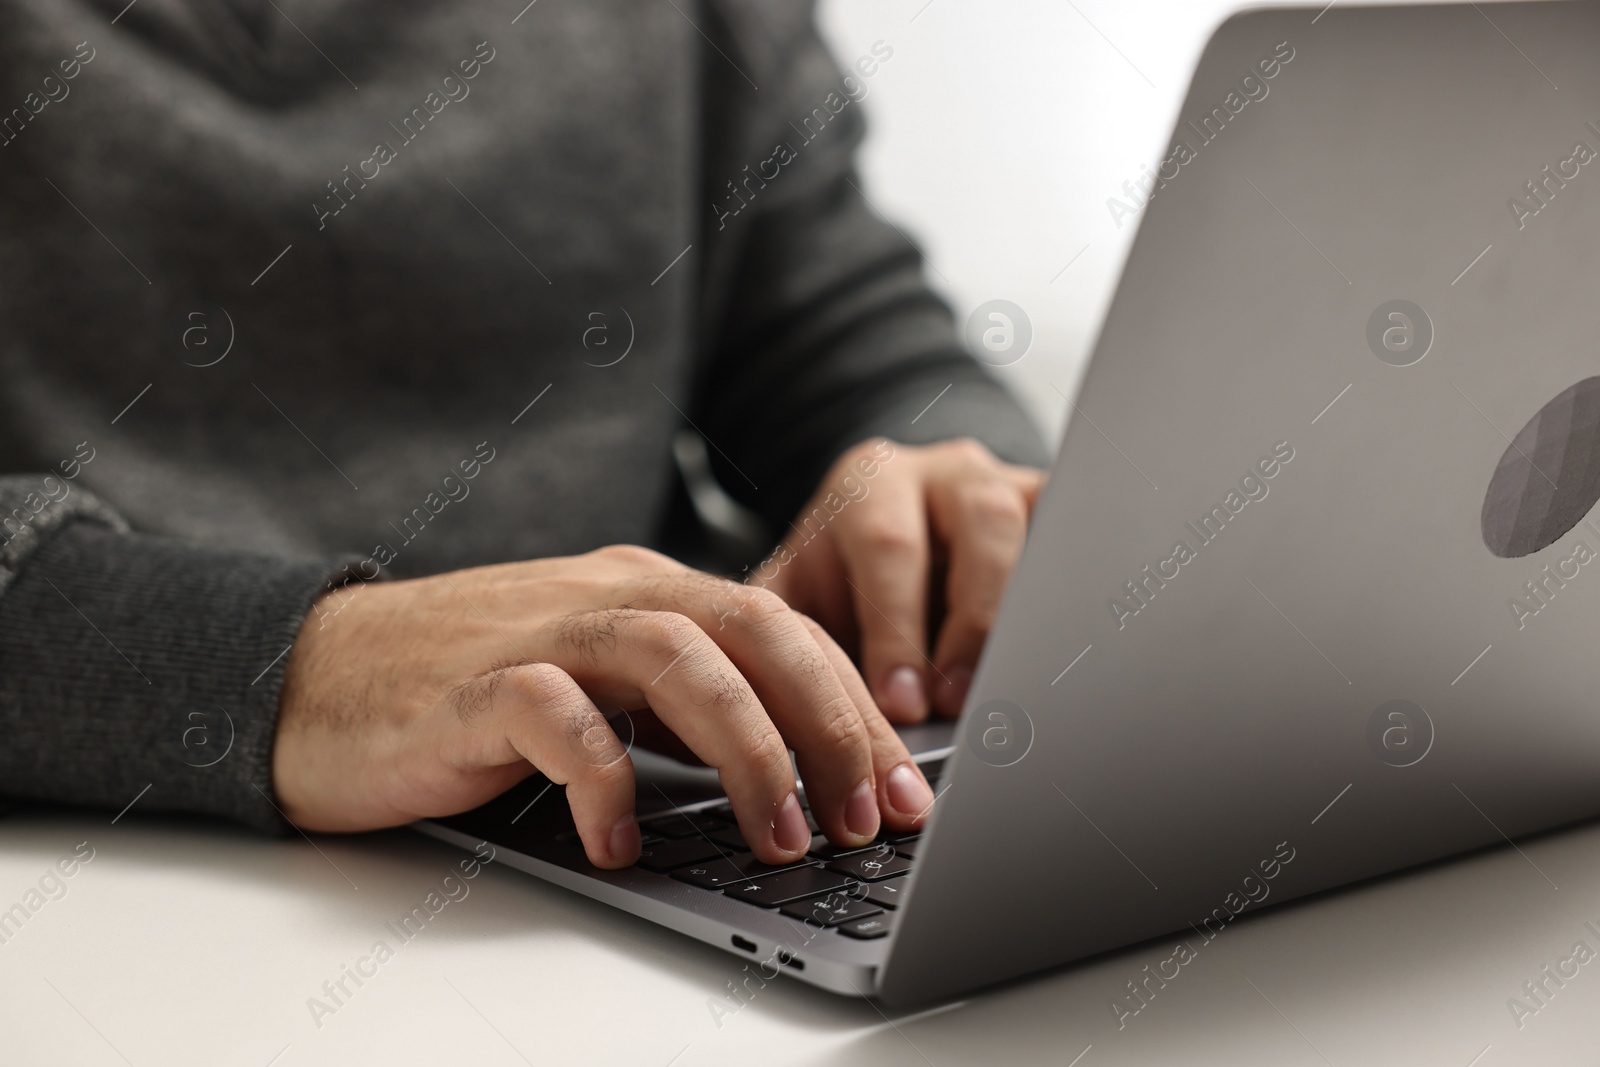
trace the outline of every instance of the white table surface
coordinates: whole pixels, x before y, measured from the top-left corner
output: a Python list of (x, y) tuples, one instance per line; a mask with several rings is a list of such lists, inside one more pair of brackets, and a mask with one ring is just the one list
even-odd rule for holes
[(9, 908), (81, 841), (95, 853), (0, 951), (0, 1064), (114, 1065), (509, 1064), (751, 1065), (1048, 1064), (1189, 1064), (1478, 1065), (1594, 1063), (1600, 1030), (1600, 958), (1588, 964), (1518, 1029), (1505, 1002), (1581, 939), (1600, 950), (1585, 921), (1600, 927), (1600, 826), (1584, 827), (1467, 858), (1262, 914), (1230, 927), (1119, 1032), (1108, 1001), (1145, 966), (1171, 954), (1156, 943), (985, 993), (942, 1011), (886, 1019), (876, 1009), (778, 978), (736, 1013), (718, 1019), (710, 1009), (745, 962), (499, 865), (490, 865), (420, 933), (317, 1026), (306, 1001), (380, 939), (399, 944), (384, 928), (435, 888), (465, 854), (406, 830), (348, 838), (268, 840), (218, 824), (140, 816), (136, 809), (111, 826), (109, 817), (24, 813), (0, 820), (0, 909)]

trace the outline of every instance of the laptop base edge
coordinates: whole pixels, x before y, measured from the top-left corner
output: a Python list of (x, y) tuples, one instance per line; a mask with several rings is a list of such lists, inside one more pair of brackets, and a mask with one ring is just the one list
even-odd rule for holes
[[(875, 995), (881, 962), (882, 943), (837, 943), (832, 931), (808, 928), (807, 924), (769, 911), (730, 901), (740, 911), (741, 921), (736, 923), (705, 915), (651, 895), (533, 857), (492, 841), (495, 861), (715, 947), (743, 961), (760, 964), (760, 976), (766, 980), (781, 974), (838, 995), (861, 998)], [(427, 819), (412, 824), (412, 828), (426, 835), (472, 852), (485, 842), (478, 838)], [(856, 955), (857, 959), (840, 958), (843, 954)], [(824, 946), (834, 949), (832, 953), (819, 951)], [(684, 885), (683, 890), (700, 892)]]

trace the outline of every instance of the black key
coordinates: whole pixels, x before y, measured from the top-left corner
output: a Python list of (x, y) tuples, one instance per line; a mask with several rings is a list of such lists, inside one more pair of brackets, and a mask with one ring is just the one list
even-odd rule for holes
[(818, 899), (797, 901), (783, 906), (780, 910), (781, 914), (806, 921), (819, 926), (834, 926), (882, 913), (880, 908), (845, 891), (837, 891)]
[(761, 862), (750, 852), (739, 852), (729, 858), (716, 858), (675, 869), (672, 873), (672, 878), (707, 889), (724, 889), (729, 886), (798, 866), (792, 865), (775, 867)]
[(810, 854), (820, 859), (830, 860), (853, 854), (872, 850), (881, 846), (881, 842), (872, 842), (864, 845), (854, 846), (837, 845), (828, 841), (824, 835), (814, 836)]
[[(555, 835), (554, 841), (563, 844), (582, 848), (582, 840), (578, 831), (572, 830)], [(641, 833), (641, 846), (646, 847), (663, 842), (665, 838), (647, 833)]]
[(729, 826), (710, 832), (708, 836), (715, 842), (732, 847), (739, 850), (748, 851), (751, 847), (744, 837), (741, 830), (736, 826)]
[(728, 824), (722, 819), (704, 812), (674, 813), (670, 815), (641, 821), (640, 825), (642, 833), (676, 839), (708, 835), (713, 831), (725, 828)]
[(828, 869), (840, 874), (868, 882), (880, 881), (910, 871), (912, 864), (909, 859), (895, 853), (893, 846), (886, 846), (880, 849), (857, 853), (835, 860), (828, 864)]
[[(707, 835), (712, 841), (739, 851), (754, 851), (737, 826), (732, 826), (711, 832)], [(814, 833), (810, 850), (815, 854), (817, 849), (827, 845), (826, 836)], [(832, 854), (824, 855), (816, 853), (824, 858), (832, 858)], [(787, 866), (800, 865), (796, 863)]]
[(945, 762), (944, 757), (940, 759), (919, 763), (919, 768), (930, 785), (936, 786), (943, 773)]
[(864, 899), (884, 908), (893, 909), (899, 907), (905, 896), (907, 881), (902, 876), (864, 886)]
[[(744, 837), (730, 805), (725, 803), (695, 812), (648, 819), (640, 822), (642, 833), (677, 838), (702, 833), (717, 843), (727, 845), (739, 850), (750, 850), (751, 846)], [(826, 838), (809, 809), (803, 809), (808, 825), (814, 836), (813, 845), (826, 845)], [(576, 841), (576, 831), (571, 836)]]
[(734, 850), (711, 843), (699, 838), (676, 840), (666, 840), (659, 843), (642, 847), (637, 865), (649, 870), (662, 872), (693, 863), (697, 863), (727, 854)]
[(773, 908), (798, 900), (818, 896), (844, 887), (852, 882), (851, 877), (817, 866), (806, 866), (763, 877), (731, 886), (724, 891), (727, 895), (762, 907)]
[(912, 835), (897, 839), (891, 838), (890, 840), (893, 852), (897, 855), (914, 859), (919, 845), (920, 835)]
[(837, 927), (838, 932), (845, 936), (860, 940), (868, 940), (886, 936), (890, 931), (893, 917), (884, 913), (877, 916), (864, 918), (842, 924)]

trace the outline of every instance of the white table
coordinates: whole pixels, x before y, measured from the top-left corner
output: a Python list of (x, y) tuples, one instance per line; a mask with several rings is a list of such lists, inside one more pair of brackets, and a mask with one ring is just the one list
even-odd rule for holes
[[(465, 854), (406, 830), (352, 838), (269, 840), (217, 824), (139, 816), (136, 809), (111, 826), (109, 816), (21, 814), (0, 821), (0, 910), (12, 906), (81, 841), (95, 853), (0, 949), (0, 1064), (179, 1065), (525, 1064), (753, 1065), (1166, 1064), (1480, 1065), (1594, 1063), (1600, 1031), (1600, 957), (1584, 966), (1518, 1029), (1505, 1002), (1581, 939), (1600, 952), (1586, 920), (1600, 928), (1600, 827), (1590, 826), (1468, 858), (1261, 915), (1230, 927), (1119, 1032), (1108, 1000), (1172, 949), (1153, 944), (974, 997), (951, 1009), (887, 1020), (874, 1008), (777, 979), (719, 1025), (711, 1009), (745, 962), (494, 864), (403, 946), (384, 926), (424, 899)], [(383, 939), (397, 949), (333, 1012), (316, 1024), (306, 1002)]]

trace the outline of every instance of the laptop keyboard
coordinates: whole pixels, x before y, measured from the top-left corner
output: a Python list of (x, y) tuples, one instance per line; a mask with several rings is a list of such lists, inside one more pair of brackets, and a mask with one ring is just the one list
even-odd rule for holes
[[(642, 846), (638, 866), (700, 888), (722, 893), (737, 900), (836, 931), (843, 936), (865, 941), (888, 935), (918, 848), (920, 833), (882, 833), (874, 843), (859, 847), (838, 846), (826, 840), (807, 807), (806, 817), (814, 834), (808, 856), (792, 864), (777, 867), (758, 861), (740, 832), (730, 806), (726, 802), (712, 807), (640, 819)], [(920, 764), (930, 783), (937, 787), (943, 759)]]

